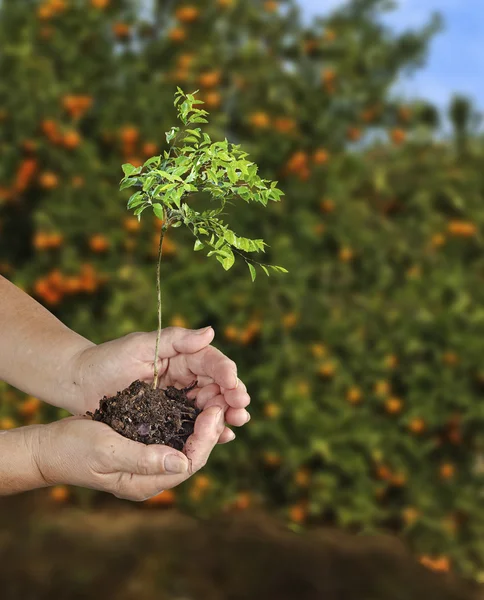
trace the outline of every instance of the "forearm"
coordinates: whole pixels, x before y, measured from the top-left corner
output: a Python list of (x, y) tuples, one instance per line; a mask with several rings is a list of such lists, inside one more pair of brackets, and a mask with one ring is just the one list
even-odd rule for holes
[(75, 413), (84, 410), (79, 404), (80, 393), (75, 370), (76, 358), (85, 349), (93, 344), (68, 328), (46, 309), (29, 296), (0, 276), (0, 378), (19, 389), (57, 406), (65, 408)]
[(36, 449), (42, 426), (32, 426), (6, 431), (0, 431), (0, 497), (48, 486), (38, 467), (36, 459)]

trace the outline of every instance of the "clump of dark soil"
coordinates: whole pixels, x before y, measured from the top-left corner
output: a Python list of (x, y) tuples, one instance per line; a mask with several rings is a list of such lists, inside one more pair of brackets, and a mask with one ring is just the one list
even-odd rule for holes
[(127, 438), (145, 444), (160, 444), (167, 445), (178, 450), (182, 450), (189, 436), (193, 433), (195, 420), (200, 412), (192, 400), (188, 399), (187, 393), (196, 386), (197, 382), (186, 388), (180, 389), (171, 386), (165, 389), (154, 389), (150, 384), (137, 380), (124, 390), (111, 397), (104, 397), (100, 402), (99, 408), (93, 413), (87, 413), (93, 420), (105, 423), (114, 429), (118, 433)]

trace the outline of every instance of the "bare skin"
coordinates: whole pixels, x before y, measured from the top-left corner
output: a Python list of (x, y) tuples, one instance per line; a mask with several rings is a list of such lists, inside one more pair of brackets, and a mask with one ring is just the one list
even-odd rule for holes
[[(243, 426), (250, 418), (246, 408), (251, 401), (245, 386), (238, 378), (236, 364), (211, 345), (214, 335), (212, 328), (196, 331), (179, 328), (167, 328), (162, 331), (158, 354), (159, 360), (160, 386), (186, 387), (196, 379), (199, 386), (189, 393), (203, 411), (197, 420), (195, 431), (187, 443), (186, 455), (164, 446), (149, 447), (127, 440), (104, 425), (82, 417), (69, 418), (47, 425), (26, 427), (0, 433), (0, 496), (60, 483), (72, 484), (107, 491), (124, 498), (142, 500), (180, 483), (204, 465), (216, 443), (226, 443), (235, 438), (234, 433), (224, 425)], [(102, 396), (115, 394), (136, 379), (150, 381), (153, 377), (153, 359), (157, 333), (136, 333), (98, 346), (69, 329), (41, 305), (0, 276), (0, 378), (21, 390), (79, 416), (96, 408)]]

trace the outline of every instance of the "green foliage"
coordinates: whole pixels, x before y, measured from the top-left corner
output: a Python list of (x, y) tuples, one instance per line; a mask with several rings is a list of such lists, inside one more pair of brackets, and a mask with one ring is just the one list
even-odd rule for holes
[[(265, 252), (263, 239), (254, 240), (238, 236), (219, 218), (228, 204), (241, 199), (247, 203), (257, 202), (266, 207), (269, 201), (278, 202), (283, 194), (277, 187), (277, 182), (272, 182), (259, 178), (257, 165), (247, 160), (248, 154), (242, 151), (239, 146), (226, 141), (212, 142), (210, 136), (199, 128), (192, 129), (187, 127), (206, 122), (207, 111), (196, 108), (202, 101), (196, 100), (193, 94), (185, 94), (179, 87), (174, 102), (179, 119), (186, 128), (173, 127), (166, 134), (166, 140), (170, 147), (163, 155), (149, 158), (142, 167), (135, 167), (129, 163), (122, 166), (125, 177), (121, 182), (120, 189), (135, 187), (142, 189), (129, 197), (128, 206), (139, 219), (145, 209), (151, 207), (156, 217), (162, 220), (164, 230), (182, 225), (188, 228), (196, 239), (194, 250), (199, 251), (209, 246), (208, 256), (215, 256), (225, 270), (229, 270), (235, 263), (234, 252), (242, 256), (248, 265), (252, 280), (257, 276), (253, 263), (258, 264), (268, 276), (268, 268), (278, 272), (288, 273), (283, 267), (262, 264), (245, 257), (240, 252)], [(218, 208), (201, 212), (194, 210), (188, 203), (191, 195), (204, 192), (220, 203)]]
[[(237, 1), (199, 0), (190, 7), (159, 1), (148, 23), (132, 2), (112, 2), (105, 11), (84, 0), (72, 0), (64, 11), (39, 18), (40, 1), (9, 1), (0, 6), (0, 270), (80, 333), (96, 342), (157, 326), (153, 310), (153, 258), (157, 258), (160, 218), (183, 207), (223, 206), (207, 179), (177, 203), (154, 202), (155, 219), (129, 217), (118, 200), (119, 164), (126, 163), (146, 174), (161, 169), (172, 177), (155, 184), (184, 189), (172, 173), (185, 145), (200, 153), (205, 133), (219, 145), (210, 159), (219, 162), (223, 186), (234, 187), (228, 174), (226, 138), (240, 144), (268, 179), (280, 181), (285, 195), (263, 219), (264, 203), (233, 200), (226, 227), (237, 236), (271, 241), (264, 254), (267, 263), (283, 264), (290, 271), (286, 277), (260, 278), (256, 289), (237, 260), (229, 274), (202, 256), (209, 235), (196, 240), (188, 226), (166, 233), (162, 273), (165, 311), (171, 324), (195, 327), (214, 325), (217, 346), (235, 360), (252, 397), (252, 422), (237, 435), (237, 442), (216, 450), (203, 476), (176, 490), (177, 504), (198, 514), (224, 507), (263, 503), (300, 527), (305, 522), (327, 523), (360, 531), (389, 530), (402, 535), (418, 555), (447, 556), (459, 572), (483, 578), (484, 566), (481, 453), (484, 446), (484, 355), (483, 139), (461, 108), (454, 107), (457, 129), (453, 138), (434, 137), (440, 114), (426, 102), (405, 103), (390, 92), (402, 71), (420, 65), (437, 24), (398, 36), (382, 24), (383, 0), (356, 0), (325, 18), (303, 26), (292, 0), (271, 11), (258, 0)], [(173, 95), (178, 85), (199, 92), (212, 116), (200, 135), (174, 129)], [(57, 412), (49, 407), (34, 415), (10, 390), (3, 390), (0, 417), (15, 424), (54, 418)], [(130, 200), (134, 212), (147, 192), (138, 186)], [(173, 144), (169, 170), (160, 167)], [(237, 254), (231, 234), (222, 242)]]

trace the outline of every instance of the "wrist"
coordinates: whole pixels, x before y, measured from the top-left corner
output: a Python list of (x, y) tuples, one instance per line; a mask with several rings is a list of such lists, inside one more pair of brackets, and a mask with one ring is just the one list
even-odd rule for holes
[(67, 388), (69, 391), (64, 398), (60, 406), (75, 415), (83, 414), (86, 410), (86, 395), (85, 391), (86, 383), (84, 375), (84, 366), (89, 354), (92, 349), (97, 347), (94, 343), (85, 340), (85, 343), (75, 350), (68, 362), (68, 368), (66, 369), (67, 379)]
[(48, 486), (49, 482), (44, 477), (38, 462), (38, 453), (42, 431), (45, 426), (36, 425), (7, 431), (0, 431), (0, 495), (8, 495)]

